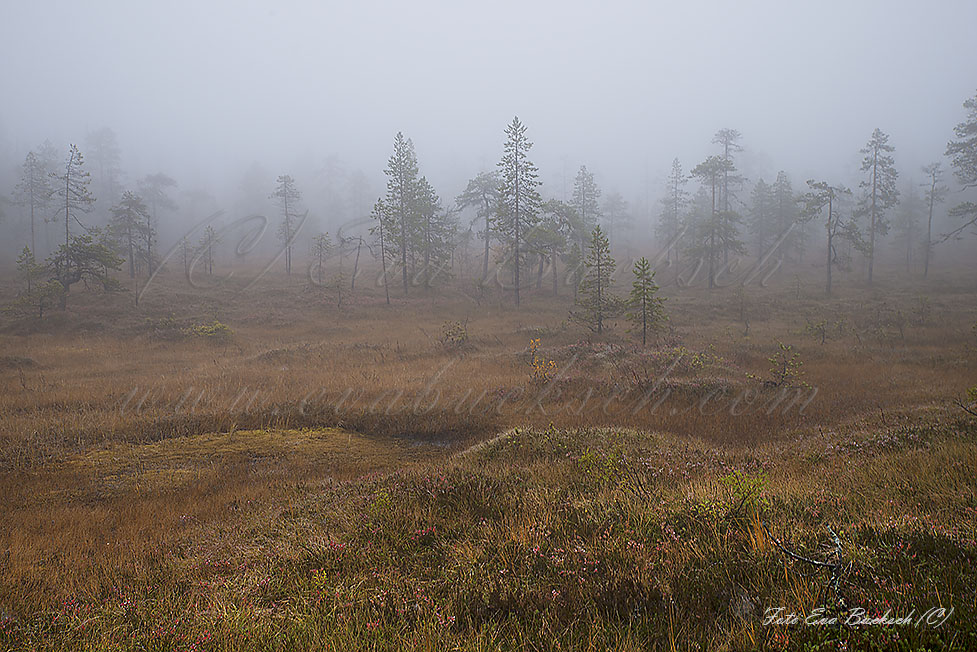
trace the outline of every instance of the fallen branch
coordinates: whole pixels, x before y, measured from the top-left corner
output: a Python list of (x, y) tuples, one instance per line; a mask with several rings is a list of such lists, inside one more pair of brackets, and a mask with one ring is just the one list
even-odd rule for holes
[(955, 404), (967, 413), (973, 416), (977, 417), (977, 403), (968, 406), (961, 401), (955, 400)]
[(831, 578), (828, 585), (837, 592), (841, 577), (841, 572), (845, 566), (841, 563), (841, 555), (842, 547), (840, 539), (836, 533), (829, 527), (827, 528), (831, 535), (834, 543), (834, 548), (829, 554), (829, 558), (833, 558), (835, 561), (821, 561), (800, 555), (790, 550), (777, 539), (771, 532), (765, 522), (761, 521), (761, 525), (769, 538), (779, 550), (792, 559), (812, 565), (821, 568), (825, 568), (831, 571)]

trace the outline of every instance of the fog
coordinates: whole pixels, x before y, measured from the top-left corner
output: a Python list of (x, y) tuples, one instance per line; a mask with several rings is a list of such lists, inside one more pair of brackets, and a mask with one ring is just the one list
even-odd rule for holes
[[(83, 146), (88, 133), (107, 125), (119, 139), (124, 186), (160, 170), (176, 179), (181, 190), (208, 189), (226, 207), (248, 208), (234, 199), (249, 168), (271, 192), (277, 174), (293, 173), (314, 205), (317, 185), (329, 183), (330, 170), (361, 171), (367, 183), (361, 210), (383, 191), (383, 169), (397, 130), (413, 139), (421, 168), (444, 199), (453, 198), (478, 171), (493, 168), (500, 157), (504, 127), (515, 114), (528, 126), (546, 197), (565, 198), (577, 167), (586, 163), (604, 189), (619, 190), (633, 203), (654, 203), (673, 157), (679, 157), (687, 170), (717, 149), (711, 138), (719, 128), (736, 128), (744, 136), (737, 166), (750, 181), (789, 170), (797, 188), (812, 176), (856, 185), (861, 148), (876, 126), (889, 133), (904, 180), (918, 175), (920, 165), (940, 159), (977, 80), (973, 41), (977, 2), (653, 2), (339, 3), (299, 2), (5, 2), (0, 10), (0, 138), (1, 190), (8, 195), (26, 153), (48, 138), (62, 153), (70, 141)], [(326, 204), (311, 207), (337, 221)]]

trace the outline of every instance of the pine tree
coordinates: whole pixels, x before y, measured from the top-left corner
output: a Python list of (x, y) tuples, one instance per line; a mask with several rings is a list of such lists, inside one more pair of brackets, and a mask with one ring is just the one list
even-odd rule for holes
[(27, 209), (29, 213), (31, 241), (30, 248), (32, 252), (36, 251), (36, 216), (43, 214), (50, 200), (53, 190), (50, 177), (51, 171), (41, 157), (31, 151), (27, 155), (23, 164), (21, 178), (14, 190), (14, 201)]
[[(552, 287), (554, 296), (558, 296), (559, 292), (558, 260), (562, 260), (567, 267), (567, 272), (571, 277), (569, 281), (574, 287), (574, 297), (576, 297), (576, 288), (581, 278), (578, 267), (582, 264), (582, 258), (579, 246), (573, 238), (579, 223), (579, 217), (572, 205), (562, 201), (553, 199), (545, 202), (542, 206), (542, 217), (540, 227), (545, 235), (541, 239), (540, 251), (544, 251), (547, 246), (549, 247), (548, 255), (552, 273)], [(577, 247), (572, 255), (573, 246)], [(567, 245), (572, 243), (569, 251)], [(569, 264), (573, 257), (573, 265)]]
[(275, 190), (269, 197), (277, 200), (282, 214), (282, 221), (279, 227), (278, 235), (285, 248), (285, 260), (286, 274), (290, 276), (292, 267), (292, 246), (296, 233), (296, 226), (298, 202), (301, 198), (301, 193), (296, 187), (294, 179), (289, 175), (283, 175), (276, 178), (277, 185)]
[(891, 153), (895, 150), (888, 142), (889, 136), (876, 127), (866, 146), (859, 151), (864, 155), (861, 170), (867, 173), (867, 179), (863, 180), (860, 185), (864, 192), (859, 206), (858, 215), (868, 217), (867, 231), (868, 240), (859, 247), (868, 259), (868, 283), (872, 282), (877, 239), (887, 234), (889, 225), (885, 215), (887, 211), (897, 204), (899, 194), (895, 184), (898, 176)]
[(63, 291), (63, 286), (55, 279), (44, 280), (47, 271), (44, 266), (36, 263), (34, 255), (29, 247), (25, 247), (17, 260), (18, 275), (26, 287), (19, 292), (15, 301), (7, 307), (8, 311), (22, 312), (28, 315), (36, 314), (38, 318), (42, 318), (46, 309), (53, 306), (60, 297)]
[(942, 203), (945, 199), (948, 188), (941, 183), (943, 172), (941, 163), (936, 162), (923, 167), (922, 170), (929, 178), (927, 182), (923, 184), (926, 188), (924, 198), (928, 208), (927, 230), (924, 245), (924, 278), (928, 276), (928, 272), (933, 245), (932, 234), (932, 226), (935, 204)]
[(786, 172), (780, 170), (771, 189), (776, 212), (776, 216), (774, 237), (781, 242), (780, 246), (785, 256), (792, 254), (797, 261), (802, 260), (805, 250), (807, 235), (805, 231), (807, 223), (801, 220), (798, 205), (798, 199), (794, 192), (790, 178)]
[(66, 307), (66, 295), (73, 284), (83, 282), (88, 286), (98, 284), (104, 291), (113, 291), (122, 289), (120, 284), (110, 276), (109, 271), (118, 271), (124, 261), (116, 255), (105, 232), (97, 228), (90, 228), (86, 234), (71, 237), (68, 246), (61, 245), (48, 260), (49, 268), (53, 270), (55, 278), (64, 290), (60, 293), (62, 310)]
[(572, 240), (569, 248), (562, 258), (566, 268), (567, 282), (572, 288), (573, 292), (573, 300), (575, 304), (578, 298), (580, 285), (583, 279), (584, 271), (584, 262), (583, 253), (577, 240)]
[(779, 224), (777, 209), (774, 195), (771, 187), (761, 178), (757, 182), (752, 190), (748, 229), (752, 236), (757, 258), (761, 258), (767, 250), (770, 244), (777, 235)]
[(580, 286), (575, 308), (570, 314), (571, 318), (598, 334), (602, 333), (605, 320), (620, 313), (621, 303), (612, 293), (616, 263), (611, 255), (609, 243), (599, 224), (592, 232), (588, 253), (584, 263), (586, 271)]
[(72, 221), (85, 228), (78, 217), (78, 213), (89, 213), (96, 202), (89, 189), (91, 178), (84, 166), (84, 158), (76, 145), (70, 144), (69, 153), (64, 166), (64, 173), (60, 175), (51, 172), (53, 191), (52, 196), (58, 198), (59, 212), (63, 212), (65, 235), (65, 240), (56, 255), (62, 257), (59, 269), (61, 275), (58, 279), (65, 290), (61, 296), (62, 309), (66, 308), (67, 296), (70, 286), (80, 278), (72, 269), (73, 263), (82, 261), (73, 261), (71, 257), (74, 253), (85, 253), (85, 247), (72, 247), (71, 225)]
[(111, 208), (110, 234), (118, 247), (126, 256), (130, 278), (136, 278), (136, 258), (147, 254), (147, 250), (142, 246), (147, 240), (145, 230), (150, 227), (150, 216), (147, 206), (139, 196), (130, 191), (125, 191), (118, 204)]
[(720, 202), (716, 208), (720, 211), (721, 231), (730, 233), (731, 237), (722, 242), (724, 264), (728, 262), (728, 257), (731, 252), (736, 253), (740, 250), (732, 244), (738, 240), (737, 224), (740, 216), (731, 207), (732, 186), (736, 186), (743, 182), (743, 178), (735, 174), (736, 167), (732, 157), (733, 153), (742, 151), (742, 147), (739, 143), (741, 136), (740, 132), (734, 129), (725, 128), (716, 133), (712, 142), (722, 147), (722, 177), (720, 187)]
[(685, 233), (683, 240), (684, 244), (682, 252), (687, 259), (686, 262), (694, 264), (690, 278), (683, 280), (676, 276), (676, 281), (682, 283), (687, 282), (691, 283), (706, 264), (707, 259), (715, 256), (715, 248), (710, 237), (712, 229), (718, 225), (716, 213), (713, 209), (712, 194), (707, 186), (700, 186), (692, 196), (682, 222), (682, 227)]
[(145, 197), (151, 210), (145, 219), (146, 257), (148, 264), (149, 276), (153, 275), (155, 260), (155, 255), (153, 251), (157, 226), (159, 224), (158, 213), (160, 209), (171, 211), (177, 209), (177, 204), (169, 195), (169, 189), (176, 187), (177, 183), (174, 179), (163, 173), (158, 173), (145, 176), (140, 183), (140, 194)]
[(515, 116), (505, 131), (506, 139), (501, 160), (498, 164), (500, 177), (499, 198), (498, 232), (513, 265), (515, 300), (517, 307), (520, 302), (520, 270), (525, 254), (523, 245), (526, 234), (536, 225), (542, 201), (538, 188), (540, 184), (536, 167), (528, 158), (528, 153), (533, 145), (526, 136), (526, 127)]
[(677, 257), (678, 251), (677, 246), (682, 234), (682, 219), (689, 201), (689, 194), (684, 188), (687, 178), (683, 172), (679, 159), (675, 157), (666, 184), (666, 195), (661, 199), (662, 209), (656, 231), (656, 235), (667, 243), (666, 260), (671, 263), (673, 251)]
[(902, 251), (905, 257), (906, 269), (907, 273), (911, 272), (912, 265), (914, 261), (917, 247), (921, 250), (925, 249), (925, 243), (920, 243), (920, 221), (925, 211), (925, 204), (923, 199), (918, 195), (914, 186), (909, 184), (893, 217), (894, 244), (897, 249)]
[(721, 210), (718, 194), (721, 190), (725, 172), (729, 166), (728, 162), (720, 156), (711, 156), (692, 170), (692, 175), (700, 179), (709, 189), (711, 207), (707, 215), (698, 214), (692, 225), (692, 245), (688, 249), (689, 253), (706, 260), (708, 271), (708, 288), (714, 288), (719, 254), (723, 252), (743, 253), (745, 249), (738, 237), (737, 223), (739, 218), (734, 212)]
[(546, 264), (549, 263), (553, 280), (554, 296), (557, 292), (557, 278), (556, 261), (558, 256), (563, 250), (566, 244), (565, 229), (567, 211), (573, 211), (568, 205), (558, 200), (550, 200), (542, 204), (538, 223), (526, 236), (527, 250), (535, 257), (537, 265), (536, 284), (537, 289), (541, 288)]
[[(964, 106), (968, 111), (966, 120), (955, 126), (954, 133), (957, 139), (947, 144), (946, 155), (951, 158), (951, 164), (954, 169), (955, 176), (964, 189), (977, 187), (977, 95), (964, 101)], [(963, 219), (963, 223), (945, 235), (943, 239), (958, 238), (968, 227), (977, 226), (977, 202), (965, 201), (951, 208), (948, 212), (950, 217)]]
[(457, 197), (456, 203), (460, 210), (470, 207), (474, 207), (476, 211), (476, 219), (483, 223), (483, 230), (478, 234), (484, 240), (484, 251), (482, 281), (484, 283), (488, 276), (488, 270), (491, 242), (494, 230), (492, 224), (498, 212), (497, 204), (499, 199), (499, 189), (500, 181), (497, 171), (483, 172), (469, 181), (464, 192)]
[(208, 274), (212, 276), (215, 256), (215, 248), (220, 242), (218, 235), (214, 228), (208, 225), (205, 229), (201, 239), (198, 245), (198, 250), (197, 257), (202, 257)]
[(634, 263), (633, 272), (634, 278), (627, 305), (630, 310), (626, 315), (635, 330), (640, 330), (642, 339), (642, 346), (646, 345), (648, 332), (659, 330), (662, 324), (667, 318), (664, 311), (664, 299), (657, 296), (659, 288), (654, 279), (655, 272), (651, 270), (651, 266), (647, 258), (641, 257)]
[(809, 180), (807, 183), (811, 190), (801, 198), (805, 206), (803, 213), (804, 219), (816, 219), (827, 207), (827, 214), (825, 223), (826, 235), (827, 262), (826, 267), (826, 294), (830, 296), (832, 288), (832, 269), (839, 264), (839, 256), (835, 244), (835, 238), (842, 237), (852, 240), (858, 240), (857, 230), (853, 219), (846, 223), (842, 222), (838, 209), (838, 202), (843, 195), (851, 195), (851, 191), (843, 186), (834, 187), (823, 181)]

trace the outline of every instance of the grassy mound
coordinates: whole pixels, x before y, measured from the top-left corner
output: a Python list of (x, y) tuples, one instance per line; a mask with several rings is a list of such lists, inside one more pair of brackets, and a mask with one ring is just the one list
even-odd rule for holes
[[(3, 648), (194, 650), (255, 649), (764, 649), (973, 649), (977, 642), (973, 596), (977, 590), (977, 534), (975, 424), (939, 414), (922, 419), (908, 419), (880, 434), (853, 428), (750, 449), (728, 450), (685, 439), (621, 429), (516, 429), (460, 454), (344, 481), (315, 479), (297, 483), (276, 504), (230, 510), (220, 523), (182, 524), (184, 536), (103, 585), (101, 594), (73, 597), (27, 619), (6, 614), (0, 633)], [(303, 449), (334, 448), (338, 439), (331, 434), (233, 434), (193, 442), (165, 441), (135, 450), (133, 459), (205, 456), (219, 447), (236, 454), (249, 437), (279, 455), (300, 437)], [(844, 620), (855, 607), (871, 615), (922, 613), (933, 606), (954, 610), (943, 626), (862, 627), (764, 626), (765, 613), (778, 607), (806, 616), (819, 608)], [(838, 566), (834, 571), (792, 558), (785, 552)]]

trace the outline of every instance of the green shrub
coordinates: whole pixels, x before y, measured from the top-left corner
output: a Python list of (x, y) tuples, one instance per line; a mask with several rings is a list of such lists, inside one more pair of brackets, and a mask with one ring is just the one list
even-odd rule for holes
[(467, 329), (467, 319), (466, 322), (449, 321), (444, 323), (439, 341), (442, 347), (449, 350), (453, 350), (463, 348), (467, 346), (469, 342), (469, 337)]
[(184, 330), (184, 334), (188, 336), (205, 338), (214, 341), (221, 342), (225, 342), (231, 339), (233, 332), (231, 328), (225, 324), (215, 319), (211, 324), (202, 324), (194, 325)]

